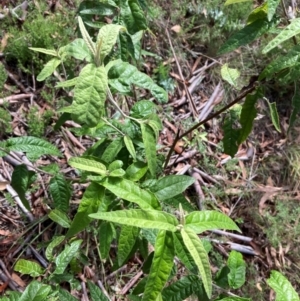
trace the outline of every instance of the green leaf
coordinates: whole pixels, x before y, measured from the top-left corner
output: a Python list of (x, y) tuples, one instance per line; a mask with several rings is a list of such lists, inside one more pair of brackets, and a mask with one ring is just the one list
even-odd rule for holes
[(282, 70), (290, 67), (294, 67), (299, 61), (300, 57), (300, 45), (297, 45), (292, 48), (291, 48), (287, 54), (282, 54), (271, 62), (262, 72), (259, 76), (259, 80), (261, 80), (267, 77), (269, 78), (275, 74), (273, 73), (276, 73)]
[(109, 300), (105, 295), (100, 289), (100, 288), (90, 281), (87, 281), (92, 301), (109, 301)]
[(57, 274), (63, 274), (66, 268), (70, 262), (74, 257), (79, 249), (82, 242), (82, 240), (75, 240), (77, 241), (73, 241), (70, 245), (66, 245), (64, 251), (63, 251), (59, 254), (55, 260), (56, 268), (54, 272), (52, 273)]
[(116, 12), (116, 8), (117, 8), (114, 2), (114, 1), (101, 2), (89, 1), (84, 1), (80, 3), (79, 8), (78, 10), (80, 15), (85, 14), (97, 15), (104, 16), (108, 16), (112, 15)]
[(276, 130), (280, 133), (281, 133), (281, 131), (279, 117), (277, 110), (276, 104), (275, 102), (271, 103), (267, 98), (264, 98), (267, 102), (268, 103), (271, 115), (271, 119), (274, 126)]
[(97, 44), (97, 50), (99, 46), (99, 53), (97, 53), (97, 56), (99, 56), (101, 62), (103, 62), (105, 58), (111, 51), (113, 47), (116, 43), (120, 30), (127, 30), (123, 26), (115, 24), (107, 24), (102, 27), (99, 31), (96, 44)]
[(245, 262), (241, 253), (235, 251), (231, 251), (229, 257), (227, 261), (227, 264), (230, 270), (229, 274), (228, 275), (228, 282), (230, 287), (234, 289), (237, 289), (241, 287), (245, 282), (246, 269), (246, 265)]
[(120, 2), (120, 15), (121, 19), (125, 24), (130, 34), (133, 34), (141, 30), (147, 29), (145, 15), (139, 5), (138, 1), (136, 0), (131, 0), (127, 1), (124, 1)]
[(55, 86), (56, 88), (60, 88), (63, 87), (61, 88), (71, 87), (76, 85), (78, 80), (78, 77), (75, 77), (75, 78), (62, 82), (57, 83)]
[(142, 189), (135, 183), (126, 179), (114, 178), (109, 177), (102, 180), (99, 184), (103, 186), (109, 190), (118, 197), (128, 201), (134, 203), (138, 204), (142, 209), (158, 209), (160, 206), (154, 194), (146, 190)]
[(195, 262), (197, 266), (200, 273), (205, 290), (206, 294), (210, 298), (212, 294), (212, 278), (211, 274), (210, 265), (207, 253), (205, 250), (201, 241), (193, 230), (187, 228), (183, 228), (181, 232), (182, 237), (185, 245), (189, 251)]
[(109, 174), (110, 177), (122, 177), (124, 176), (126, 172), (122, 169), (117, 169), (115, 170), (114, 170), (111, 172)]
[(237, 3), (247, 2), (251, 1), (252, 3), (252, 0), (227, 0), (224, 5), (227, 6), (225, 5), (229, 5)]
[(195, 273), (197, 270), (195, 263), (189, 251), (186, 246), (185, 246), (181, 235), (180, 232), (174, 232), (173, 235), (175, 250), (175, 254), (184, 265), (187, 269), (193, 273)]
[(28, 210), (30, 210), (30, 206), (28, 200), (27, 200), (25, 195), (29, 187), (31, 178), (35, 175), (35, 172), (31, 171), (29, 171), (26, 165), (22, 164), (15, 167), (13, 172), (12, 175), (11, 185), (17, 193), (23, 204)]
[(52, 261), (53, 261), (53, 252), (54, 248), (58, 246), (65, 238), (65, 236), (57, 236), (53, 238), (52, 239), (50, 243), (47, 247), (45, 253), (45, 257), (46, 255), (47, 260)]
[(41, 157), (39, 156), (48, 155), (59, 156), (61, 155), (58, 149), (50, 143), (46, 141), (39, 138), (28, 136), (24, 136), (26, 137), (21, 137), (9, 138), (6, 145), (9, 150), (11, 151), (15, 151), (26, 152), (29, 159), (35, 159)]
[(116, 170), (121, 169), (123, 166), (123, 162), (120, 160), (117, 160), (113, 161), (113, 162), (109, 164), (108, 169), (110, 172)]
[(138, 71), (136, 67), (126, 62), (122, 62), (111, 67), (108, 73), (109, 80), (109, 84), (118, 91), (124, 91), (122, 90), (128, 91), (128, 87), (129, 89), (131, 84), (141, 88), (148, 89), (153, 96), (161, 103), (166, 103), (168, 100), (168, 96), (165, 90), (156, 84), (149, 76), (142, 72)]
[(123, 140), (122, 138), (118, 138), (114, 140), (106, 147), (106, 148), (102, 156), (101, 155), (101, 160), (107, 163), (111, 163), (116, 157), (118, 153), (119, 153), (123, 146)]
[(42, 301), (46, 300), (47, 297), (51, 290), (51, 286), (43, 284), (37, 281), (32, 281), (26, 288), (24, 292), (22, 294), (21, 298), (18, 299), (18, 301)]
[(178, 222), (176, 218), (172, 215), (161, 211), (151, 210), (132, 209), (130, 210), (119, 210), (111, 212), (100, 212), (90, 215), (91, 218), (99, 219), (108, 221), (124, 225), (134, 226), (142, 228), (146, 228), (163, 230), (175, 232), (177, 229)]
[(173, 238), (172, 233), (162, 230), (158, 233), (155, 245), (155, 251), (150, 271), (143, 296), (142, 301), (155, 301), (165, 285), (167, 281), (173, 266), (174, 253), (174, 249)]
[(174, 282), (170, 285), (164, 288), (162, 292), (162, 296), (164, 301), (180, 301), (185, 300), (197, 291), (201, 291), (202, 289), (202, 285), (201, 281), (198, 276), (194, 275), (188, 275), (190, 276), (185, 276), (181, 277), (178, 281)]
[(78, 301), (78, 299), (76, 298), (67, 291), (59, 287), (58, 296), (59, 299), (57, 300), (64, 301)]
[(81, 71), (78, 78), (77, 83), (74, 90), (74, 99), (72, 105), (68, 107), (71, 111), (74, 119), (80, 123), (86, 124), (88, 127), (92, 127), (96, 126), (99, 122), (104, 110), (104, 104), (106, 100), (107, 84), (108, 86), (107, 76), (106, 71), (104, 66), (100, 66), (98, 67), (93, 64), (87, 64)]
[(161, 178), (157, 181), (156, 181), (155, 185), (151, 187), (151, 191), (154, 192), (158, 199), (158, 200), (162, 201), (174, 197), (179, 194), (185, 191), (188, 187), (194, 183), (194, 178), (192, 177), (187, 176), (183, 175), (169, 175), (171, 176), (166, 176)]
[(148, 166), (150, 172), (153, 177), (156, 175), (157, 164), (156, 157), (156, 142), (155, 137), (153, 131), (149, 125), (145, 124), (141, 124), (141, 126), (142, 136), (145, 148), (145, 152)]
[(280, 2), (280, 0), (267, 0), (268, 15), (268, 19), (270, 22), (273, 17)]
[(135, 118), (143, 118), (148, 117), (153, 114), (154, 114), (156, 110), (155, 109), (156, 107), (154, 103), (148, 100), (143, 100), (136, 102), (131, 109), (130, 113), (130, 117), (131, 116)]
[(270, 277), (267, 281), (268, 285), (274, 290), (276, 294), (276, 298), (275, 301), (299, 301), (299, 297), (295, 290), (287, 278), (286, 278), (279, 272), (273, 270)]
[(139, 162), (135, 162), (129, 166), (126, 170), (126, 174), (125, 176), (128, 180), (133, 181), (139, 181), (146, 173), (148, 169), (148, 165), (146, 163), (138, 161)]
[(118, 242), (118, 254), (117, 252), (118, 264), (120, 266), (122, 266), (132, 250), (135, 244), (139, 234), (140, 229), (136, 227), (132, 226), (122, 225), (121, 230)]
[(92, 40), (90, 36), (85, 27), (81, 17), (79, 15), (78, 17), (78, 21), (81, 34), (85, 42), (91, 53), (95, 56), (96, 52), (96, 48), (95, 44)]
[(35, 51), (49, 55), (56, 57), (58, 56), (58, 54), (56, 50), (54, 50), (42, 48), (29, 47), (27, 47), (31, 50)]
[(129, 153), (132, 157), (135, 162), (136, 160), (136, 152), (132, 141), (130, 137), (126, 135), (125, 137), (124, 135), (124, 142), (127, 149)]
[(67, 54), (79, 60), (84, 60), (88, 62), (92, 62), (93, 60), (93, 56), (84, 40), (80, 38), (76, 39), (74, 41), (67, 45), (65, 50)]
[(240, 131), (239, 139), (238, 140), (238, 144), (240, 144), (245, 141), (251, 132), (253, 126), (253, 122), (257, 115), (257, 111), (255, 107), (256, 105), (257, 100), (262, 96), (260, 91), (258, 89), (255, 94), (248, 94), (244, 103), (242, 109), (240, 117), (240, 123), (242, 127)]
[(263, 54), (265, 54), (271, 50), (285, 41), (300, 33), (300, 18), (298, 18), (291, 20), (291, 23), (284, 29), (271, 41), (265, 47), (262, 51)]
[(195, 204), (191, 204), (185, 197), (183, 194), (180, 194), (176, 196), (169, 199), (162, 200), (165, 205), (172, 206), (174, 210), (175, 209), (179, 209), (179, 203), (185, 211), (190, 212), (194, 211), (196, 209)]
[(104, 188), (99, 185), (99, 184), (92, 182), (87, 188), (84, 193), (79, 205), (78, 209), (74, 218), (66, 235), (66, 238), (69, 238), (84, 230), (88, 226), (92, 220), (89, 216), (89, 214), (96, 213), (103, 199), (104, 195)]
[(185, 223), (184, 228), (187, 229), (187, 228), (199, 234), (205, 231), (218, 229), (235, 230), (241, 233), (241, 231), (235, 223), (234, 221), (224, 214), (216, 211), (196, 211), (189, 214), (185, 217)]
[(241, 46), (248, 44), (267, 32), (274, 24), (273, 20), (270, 22), (265, 19), (258, 19), (252, 23), (248, 25), (247, 25), (242, 29), (236, 33), (233, 34), (221, 47), (218, 53), (220, 55), (234, 50)]
[(48, 215), (49, 218), (61, 226), (65, 228), (69, 228), (70, 226), (70, 221), (67, 215), (63, 212), (57, 209), (53, 209)]
[(101, 175), (105, 175), (107, 174), (107, 170), (105, 165), (97, 161), (85, 158), (79, 157), (71, 157), (68, 162), (69, 165), (73, 167), (81, 170), (93, 172)]
[(128, 4), (131, 10), (133, 18), (134, 18), (136, 26), (137, 26), (138, 30), (143, 30), (147, 29), (145, 14), (141, 8), (138, 0), (128, 0)]
[(300, 111), (300, 92), (299, 85), (297, 81), (294, 82), (295, 87), (295, 91), (292, 100), (292, 105), (293, 109), (292, 113), (290, 117), (289, 124), (288, 133), (293, 126)]
[(268, 11), (268, 7), (267, 2), (265, 2), (257, 7), (252, 11), (248, 17), (247, 21), (247, 25), (248, 24), (255, 22), (257, 20), (262, 19), (266, 19), (267, 17)]
[(231, 85), (235, 87), (237, 87), (237, 80), (240, 76), (240, 74), (239, 70), (231, 68), (229, 68), (227, 63), (223, 65), (221, 69), (221, 75), (223, 79), (224, 80), (228, 82)]
[(221, 299), (220, 301), (252, 301), (252, 299), (246, 298), (237, 297), (233, 297), (229, 296), (231, 297), (226, 297)]
[(37, 81), (42, 81), (44, 80), (52, 74), (60, 64), (61, 63), (61, 59), (55, 58), (47, 62), (44, 67), (41, 71), (37, 77)]
[(127, 33), (120, 33), (119, 38), (118, 49), (119, 47), (120, 56), (121, 60), (125, 62), (129, 61), (130, 57), (131, 56), (134, 60), (135, 58), (135, 47), (133, 43), (132, 37)]
[(155, 140), (157, 141), (159, 137), (159, 132), (162, 128), (160, 120), (159, 119), (159, 123), (157, 120), (149, 120), (148, 122), (148, 126), (152, 129), (155, 135)]
[(236, 114), (234, 110), (230, 110), (228, 116), (226, 116), (223, 127), (224, 135), (223, 140), (224, 152), (232, 157), (234, 157), (238, 150), (238, 143), (240, 135), (240, 129), (235, 129), (234, 127), (237, 120)]
[(69, 209), (69, 201), (71, 197), (71, 191), (69, 182), (67, 181), (66, 180), (64, 176), (60, 174), (59, 174), (51, 178), (49, 186), (49, 191), (53, 199), (55, 208), (60, 210), (66, 213)]
[(22, 274), (29, 275), (32, 277), (36, 277), (41, 276), (44, 272), (44, 271), (41, 266), (37, 263), (32, 261), (23, 259), (19, 259), (15, 265), (14, 268), (14, 270), (21, 273)]
[(114, 231), (113, 226), (111, 223), (107, 222), (102, 222), (99, 229), (99, 237), (100, 249), (101, 259), (104, 260), (108, 258), (109, 254), (110, 247), (113, 239), (114, 239)]

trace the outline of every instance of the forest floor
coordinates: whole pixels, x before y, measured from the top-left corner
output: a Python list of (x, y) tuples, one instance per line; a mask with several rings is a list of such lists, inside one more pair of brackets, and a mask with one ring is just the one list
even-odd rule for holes
[[(212, 120), (177, 143), (167, 170), (167, 174), (185, 174), (191, 166), (197, 171), (191, 174), (197, 181), (186, 193), (186, 197), (200, 209), (216, 209), (226, 214), (237, 222), (242, 231), (242, 237), (226, 237), (225, 241), (217, 233), (209, 234), (214, 246), (210, 259), (214, 268), (218, 269), (226, 259), (231, 249), (237, 249), (242, 252), (247, 263), (247, 284), (240, 290), (241, 296), (251, 296), (256, 300), (274, 300), (274, 294), (266, 289), (265, 280), (273, 269), (282, 271), (300, 294), (300, 246), (299, 242), (300, 226), (299, 186), (300, 172), (300, 128), (297, 124), (292, 133), (287, 136), (288, 118), (290, 111), (282, 99), (291, 97), (289, 89), (282, 95), (274, 88), (274, 101), (278, 102), (282, 133), (277, 132), (273, 126), (264, 99), (260, 100), (257, 107), (259, 114), (249, 139), (241, 145), (235, 159), (224, 154), (221, 142), (223, 135), (222, 124), (224, 115)], [(256, 50), (251, 48), (242, 53), (238, 51), (225, 57), (217, 57), (215, 49), (218, 40), (219, 28), (214, 28), (213, 18), (209, 11), (200, 11), (199, 16), (207, 21), (203, 24), (194, 18), (192, 8), (185, 13), (169, 1), (153, 1), (152, 7), (158, 10), (150, 16), (151, 33), (147, 33), (144, 40), (144, 47), (149, 53), (141, 64), (144, 71), (169, 91), (169, 102), (158, 109), (164, 126), (159, 138), (160, 153), (165, 155), (179, 131), (183, 132), (238, 95), (240, 90), (249, 83), (250, 78), (260, 69), (259, 58), (252, 55)], [(32, 31), (24, 25), (34, 10), (45, 10), (41, 13), (45, 19), (68, 23), (64, 18), (74, 16), (76, 12), (76, 3), (71, 1), (47, 1), (49, 5), (45, 8), (39, 6), (39, 1), (33, 1), (24, 21), (0, 20), (7, 25), (0, 30), (0, 61), (8, 77), (0, 88), (0, 115), (1, 138), (35, 135), (50, 141), (66, 154), (64, 158), (54, 160), (66, 175), (73, 171), (67, 166), (67, 155), (81, 154), (93, 141), (87, 136), (80, 137), (72, 133), (72, 123), (67, 121), (60, 130), (53, 130), (58, 117), (57, 107), (63, 96), (51, 86), (51, 82), (43, 83), (36, 82), (36, 64), (26, 66), (28, 70), (19, 68), (18, 55), (24, 55), (22, 45), (17, 43), (18, 39), (24, 40)], [(30, 223), (15, 203), (7, 187), (10, 181), (14, 163), (6, 158), (1, 160), (0, 174), (0, 272), (15, 282), (15, 288), (23, 290), (31, 278), (12, 271), (17, 257), (35, 256), (37, 251), (52, 234), (51, 224), (46, 221)], [(133, 277), (138, 282), (140, 275), (138, 271), (141, 264), (139, 257), (134, 259), (116, 274), (108, 262), (104, 266), (106, 285), (125, 295), (131, 288), (128, 284)], [(43, 174), (37, 185), (31, 190), (32, 212), (35, 220), (42, 218), (48, 213), (44, 203), (48, 198), (45, 187), (49, 181)], [(239, 89), (235, 90), (221, 80), (220, 66), (227, 62), (238, 66), (243, 74)], [(74, 21), (70, 21), (69, 30), (62, 30), (60, 25), (53, 25), (52, 39), (72, 39), (76, 28)], [(72, 205), (77, 206), (85, 186), (76, 182), (73, 186)], [(0, 14), (7, 5), (16, 7), (21, 1), (0, 0)], [(53, 163), (53, 159), (45, 156), (37, 162), (40, 167)], [(0, 279), (0, 294), (8, 289), (9, 283)], [(210, 40), (201, 33), (205, 28), (210, 32)], [(42, 234), (35, 240), (36, 231)], [(71, 292), (79, 297), (81, 293)], [(91, 266), (97, 263), (91, 260)], [(82, 239), (89, 239), (84, 234)]]

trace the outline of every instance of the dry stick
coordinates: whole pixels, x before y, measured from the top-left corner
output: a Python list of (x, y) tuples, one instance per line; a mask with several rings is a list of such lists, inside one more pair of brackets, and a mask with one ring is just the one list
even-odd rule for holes
[(125, 295), (128, 291), (140, 278), (143, 274), (143, 271), (140, 271), (137, 275), (130, 280), (125, 287), (121, 290), (120, 295)]
[(195, 167), (193, 169), (197, 172), (204, 178), (209, 181), (215, 184), (219, 184), (220, 186), (220, 183), (216, 180), (204, 172), (199, 169)]
[(218, 244), (226, 244), (230, 246), (231, 250), (233, 250), (249, 255), (250, 255), (256, 256), (260, 254), (258, 254), (254, 251), (252, 247), (239, 244), (228, 241), (224, 242), (219, 240), (213, 239), (209, 239), (209, 240)]
[(220, 235), (223, 235), (235, 238), (236, 239), (246, 242), (250, 242), (254, 239), (253, 238), (245, 236), (232, 233), (221, 230), (211, 230), (210, 232)]
[(9, 287), (14, 291), (17, 291), (22, 292), (22, 291), (19, 287), (18, 288), (15, 284), (12, 279), (8, 277), (3, 273), (1, 269), (0, 270), (0, 280), (4, 281), (2, 282), (7, 282)]
[[(34, 221), (34, 218), (30, 211), (24, 206), (16, 191), (15, 191), (11, 185), (7, 184), (6, 187), (7, 191), (11, 194), (12, 197), (16, 202), (21, 209), (28, 218), (30, 221)], [(1, 174), (0, 176), (0, 181), (5, 181)]]
[(43, 258), (42, 255), (39, 254), (37, 250), (30, 245), (29, 246), (29, 247), (33, 253), (36, 258), (44, 268), (47, 268), (49, 263), (48, 262), (48, 261)]
[[(193, 93), (197, 86), (202, 81), (204, 77), (203, 77), (202, 73), (199, 73), (193, 80), (193, 81), (188, 88), (189, 95), (191, 95)], [(186, 95), (185, 95), (180, 98), (182, 99), (179, 99), (172, 103), (175, 104), (173, 105), (179, 106), (183, 105), (186, 101)], [(197, 107), (196, 110), (198, 113)]]
[(64, 130), (66, 134), (73, 143), (84, 151), (86, 151), (86, 149), (78, 140), (68, 129), (64, 128), (62, 129)]
[(169, 33), (167, 28), (166, 27), (166, 32), (170, 46), (171, 49), (178, 69), (179, 74), (184, 86), (184, 88), (186, 92), (187, 96), (189, 100), (189, 102), (190, 108), (193, 113), (194, 118), (196, 119), (198, 114), (196, 106), (186, 85), (185, 82), (185, 80), (182, 73), (181, 68), (174, 50)]
[(13, 74), (6, 70), (6, 72), (8, 76), (20, 89), (23, 93), (28, 93), (28, 89), (25, 88), (22, 83), (17, 80)]
[(212, 104), (218, 99), (222, 98), (224, 91), (225, 90), (221, 89), (221, 84), (219, 83), (215, 88), (213, 93), (209, 99), (206, 103), (199, 116), (198, 120), (201, 121), (207, 117), (212, 110), (213, 108)]
[(197, 204), (198, 208), (200, 211), (203, 210), (203, 206), (202, 204), (205, 198), (205, 196), (202, 189), (199, 181), (201, 177), (199, 173), (193, 171), (189, 171), (190, 176), (191, 176), (195, 179), (194, 186), (196, 192), (198, 197), (197, 198)]
[(98, 280), (97, 283), (100, 288), (102, 291), (110, 301), (111, 301), (110, 297), (104, 286), (100, 280)]
[(18, 102), (18, 100), (26, 98), (30, 98), (34, 95), (30, 93), (31, 94), (21, 94), (9, 96), (4, 98), (0, 98), (0, 105), (2, 105), (6, 102), (14, 103)]
[(106, 281), (111, 278), (118, 274), (119, 273), (124, 271), (128, 269), (128, 266), (126, 265), (122, 267), (113, 272), (106, 277)]
[(192, 150), (183, 154), (182, 153), (177, 156), (179, 157), (176, 157), (172, 162), (171, 160), (169, 164), (168, 167), (173, 165), (174, 164), (185, 160), (192, 157), (199, 152), (197, 151), (199, 150)]
[(86, 288), (85, 282), (83, 280), (81, 283), (83, 299), (84, 301), (88, 301), (89, 300)]
[(168, 167), (170, 159), (175, 147), (176, 143), (185, 136), (192, 132), (198, 128), (202, 125), (214, 118), (218, 116), (237, 103), (250, 93), (254, 91), (257, 87), (255, 82), (251, 84), (249, 88), (245, 88), (244, 90), (238, 97), (218, 111), (212, 114), (212, 115), (201, 121), (187, 131), (175, 138), (168, 154), (167, 157), (166, 161), (164, 165), (164, 168)]

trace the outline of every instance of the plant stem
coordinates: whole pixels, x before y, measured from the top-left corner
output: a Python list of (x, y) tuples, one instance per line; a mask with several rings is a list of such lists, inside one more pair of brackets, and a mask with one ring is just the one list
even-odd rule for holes
[(164, 165), (164, 168), (167, 168), (169, 162), (172, 154), (174, 150), (175, 146), (180, 139), (192, 132), (210, 120), (218, 116), (230, 108), (241, 100), (250, 93), (254, 91), (257, 88), (257, 84), (258, 83), (254, 82), (244, 89), (240, 95), (231, 102), (218, 111), (214, 113), (205, 119), (198, 123), (182, 134), (181, 135), (177, 135), (175, 139), (174, 140), (169, 152), (168, 153), (167, 158)]

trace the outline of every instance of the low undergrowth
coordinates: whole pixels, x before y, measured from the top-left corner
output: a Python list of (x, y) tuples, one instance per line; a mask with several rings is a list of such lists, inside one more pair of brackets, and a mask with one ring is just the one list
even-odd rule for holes
[[(158, 7), (149, 14), (145, 13), (148, 7), (146, 2), (138, 0), (97, 2), (81, 1), (75, 20), (73, 13), (58, 7), (56, 15), (41, 13), (47, 8), (27, 9), (31, 13), (25, 21), (8, 15), (4, 25), (21, 21), (21, 30), (10, 31), (12, 42), (7, 44), (4, 52), (6, 63), (35, 76), (34, 87), (47, 83), (41, 96), (43, 107), (30, 106), (26, 113), (28, 136), (8, 127), (10, 122), (5, 109), (1, 110), (0, 123), (6, 138), (0, 142), (0, 155), (14, 166), (11, 181), (5, 183), (31, 223), (21, 234), (28, 236), (31, 253), (25, 254), (13, 251), (14, 265), (13, 270), (23, 275), (28, 284), (24, 291), (6, 291), (1, 301), (23, 300), (78, 300), (74, 296), (96, 300), (126, 299), (135, 301), (180, 300), (188, 299), (235, 301), (259, 300), (271, 288), (275, 292), (277, 301), (297, 301), (299, 297), (294, 287), (298, 277), (287, 279), (280, 269), (285, 263), (283, 254), (295, 256), (297, 252), (299, 211), (293, 202), (276, 202), (274, 207), (271, 198), (261, 202), (260, 217), (268, 227), (265, 233), (273, 248), (266, 251), (274, 257), (275, 264), (267, 277), (257, 282), (256, 274), (258, 265), (264, 266), (260, 251), (242, 246), (243, 253), (257, 256), (259, 263), (248, 266), (246, 257), (235, 250), (237, 244), (216, 239), (214, 231), (222, 229), (229, 236), (246, 228), (242, 217), (234, 213), (234, 220), (228, 216), (252, 188), (243, 175), (251, 173), (252, 166), (237, 168), (237, 158), (222, 167), (224, 173), (243, 180), (244, 192), (234, 186), (226, 189), (221, 186), (214, 191), (207, 185), (203, 190), (207, 198), (201, 203), (194, 201), (189, 190), (196, 181), (195, 177), (177, 174), (170, 163), (171, 155), (177, 146), (205, 151), (208, 141), (204, 126), (221, 115), (223, 120), (218, 126), (222, 143), (216, 146), (232, 157), (240, 150), (239, 146), (247, 143), (257, 113), (257, 103), (264, 98), (275, 131), (282, 131), (276, 104), (267, 99), (265, 86), (279, 76), (287, 84), (294, 84), (295, 90), (288, 130), (293, 127), (300, 109), (298, 101), (298, 83), (292, 79), (298, 74), (298, 46), (285, 42), (298, 34), (299, 19), (295, 19), (290, 25), (280, 21), (277, 14), (279, 1), (268, 1), (252, 10), (249, 3), (234, 4), (228, 0), (224, 9), (218, 1), (198, 4), (188, 2), (172, 4), (177, 13), (170, 18), (176, 24), (181, 15), (185, 16), (179, 38), (183, 43), (186, 38), (190, 43), (200, 42), (208, 54), (221, 56), (233, 51), (243, 51), (243, 47), (266, 35), (260, 55), (272, 52), (271, 57), (248, 85), (240, 78), (239, 64), (225, 56), (219, 68), (219, 77), (239, 95), (233, 99), (228, 95), (228, 103), (201, 121), (187, 118), (167, 146), (167, 154), (158, 143), (163, 126), (162, 107), (168, 105), (169, 97), (175, 90), (175, 81), (167, 76), (171, 68), (160, 59), (153, 78), (140, 67), (145, 66), (145, 57), (158, 58), (143, 47), (151, 34), (146, 16), (154, 22)], [(214, 154), (212, 150), (210, 156), (203, 154), (201, 158), (208, 173), (217, 170)], [(57, 146), (52, 141), (67, 137), (79, 147), (80, 151), (67, 147), (64, 141)], [(125, 266), (126, 273), (113, 284), (114, 271), (121, 271)], [(285, 55), (273, 49), (283, 43), (288, 51)], [(4, 64), (0, 73), (3, 85), (7, 79)], [(191, 161), (187, 171), (192, 172), (200, 164)], [(254, 59), (248, 65), (241, 63), (248, 71), (258, 62)], [(44, 134), (50, 125), (50, 141), (41, 138)], [(46, 107), (51, 104), (59, 111), (51, 112)], [(200, 29), (198, 35), (189, 36), (196, 27)], [(228, 253), (221, 245), (227, 243), (231, 246)], [(275, 248), (286, 248), (278, 255)], [(195, 13), (203, 15), (205, 19), (196, 18)], [(134, 283), (130, 282), (135, 275), (139, 275)], [(234, 106), (244, 98), (242, 106)], [(228, 255), (225, 261), (219, 252)], [(230, 182), (224, 175), (221, 181)], [(213, 248), (214, 244), (219, 247), (218, 252)], [(272, 60), (278, 54), (278, 61)], [(288, 224), (283, 226), (282, 219)], [(128, 283), (133, 284), (126, 290)]]

